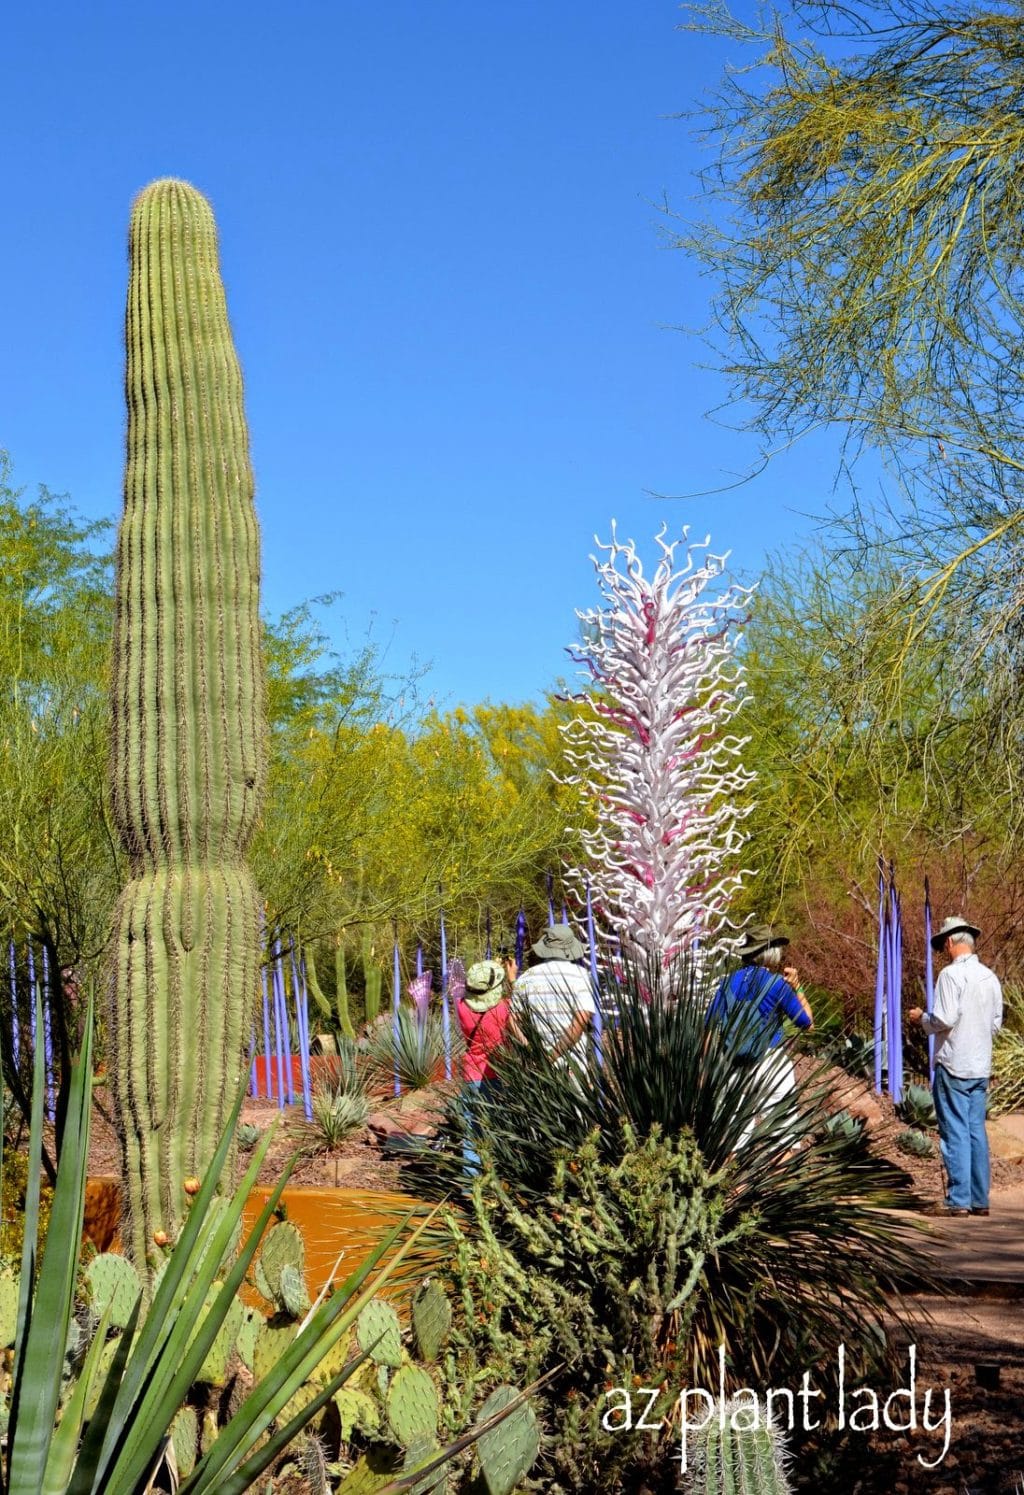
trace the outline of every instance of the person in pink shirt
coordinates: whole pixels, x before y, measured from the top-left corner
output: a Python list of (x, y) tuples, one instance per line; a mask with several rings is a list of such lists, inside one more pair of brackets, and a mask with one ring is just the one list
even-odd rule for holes
[(506, 990), (506, 974), (501, 962), (484, 959), (472, 965), (466, 973), (466, 993), (457, 1003), (457, 1016), (466, 1044), (463, 1066), (464, 1079), (468, 1085), (482, 1088), (485, 1094), (492, 1092), (495, 1075), (489, 1058), (504, 1040), (510, 1012), (510, 1002)]
[[(490, 1061), (494, 1052), (504, 1042), (511, 1009), (507, 988), (505, 967), (496, 960), (482, 960), (471, 965), (466, 973), (466, 992), (457, 1004), (457, 1015), (466, 1045), (463, 1063), (463, 1076), (465, 1083), (465, 1114), (469, 1128), (473, 1129), (476, 1096), (480, 1096), (485, 1103), (494, 1099), (500, 1085)], [(467, 1136), (464, 1146), (467, 1173), (477, 1172), (479, 1159)]]

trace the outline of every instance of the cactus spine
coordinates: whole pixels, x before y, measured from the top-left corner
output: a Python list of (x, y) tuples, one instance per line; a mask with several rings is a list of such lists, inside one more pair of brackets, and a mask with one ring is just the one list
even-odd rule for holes
[(259, 959), (258, 896), (244, 861), (264, 781), (263, 704), (258, 607), (259, 547), (240, 371), (232, 342), (218, 263), (216, 229), (209, 203), (186, 183), (164, 179), (143, 190), (132, 208), (126, 325), (128, 425), (123, 517), (117, 542), (112, 700), (112, 807), (131, 873), (115, 914), (114, 1070), (131, 1254), (144, 1263), (155, 1233), (174, 1235), (185, 1206), (184, 1179), (202, 1175), (224, 1127), (240, 1076)]

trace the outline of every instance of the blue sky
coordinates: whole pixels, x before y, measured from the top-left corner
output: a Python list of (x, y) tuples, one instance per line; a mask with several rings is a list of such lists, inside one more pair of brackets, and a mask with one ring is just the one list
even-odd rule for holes
[(830, 463), (811, 448), (781, 461), (749, 485), (712, 497), (657, 500), (721, 487), (755, 460), (754, 446), (704, 416), (723, 396), (699, 339), (674, 329), (704, 322), (708, 288), (682, 253), (668, 248), (659, 202), (696, 216), (697, 170), (706, 159), (688, 122), (670, 117), (695, 107), (729, 55), (727, 44), (678, 30), (683, 12), (668, 0), (523, 0), (501, 7), (472, 0), (335, 0), (78, 3), (60, 2), (9, 14), (4, 32), (5, 156), (0, 278), (6, 292), (0, 360), (0, 436), (23, 486), (44, 482), (90, 516), (117, 516), (123, 456), (122, 330), (126, 227), (132, 195), (155, 176), (181, 175), (210, 196), (219, 224), (228, 303), (245, 379), (264, 551), (264, 607), (273, 614), (318, 593), (343, 592), (328, 627), (342, 652), (373, 630), (397, 670), (414, 654), (432, 666), (423, 689), (441, 704), (533, 698), (569, 668), (562, 649), (574, 638), (574, 611), (598, 600), (589, 555), (613, 516), (654, 561), (652, 538), (663, 519), (729, 551), (743, 572), (756, 572), (767, 550), (807, 532), (829, 500)]

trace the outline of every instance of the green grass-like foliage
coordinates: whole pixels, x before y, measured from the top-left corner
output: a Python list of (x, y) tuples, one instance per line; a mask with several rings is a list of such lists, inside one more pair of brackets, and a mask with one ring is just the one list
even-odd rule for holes
[[(829, 1127), (824, 1071), (805, 1081), (772, 1111), (766, 1111), (767, 1080), (754, 1067), (735, 1064), (726, 1032), (704, 1020), (714, 981), (682, 966), (628, 972), (616, 994), (620, 1026), (605, 1029), (602, 1062), (550, 1064), (541, 1034), (509, 1048), (495, 1063), (503, 1088), (492, 1104), (479, 1096), (474, 1107), (481, 1171), (471, 1184), (467, 1221), (452, 1213), (454, 1289), (462, 1310), (453, 1334), (457, 1383), (488, 1376), (520, 1384), (555, 1369), (545, 1417), (551, 1433), (542, 1457), (557, 1488), (582, 1492), (626, 1489), (641, 1470), (655, 1490), (663, 1463), (645, 1436), (603, 1435), (595, 1416), (607, 1381), (673, 1386), (716, 1386), (718, 1347), (724, 1344), (731, 1385), (782, 1385), (815, 1365), (826, 1385), (840, 1342), (867, 1368), (885, 1354), (888, 1298), (905, 1274), (919, 1279), (925, 1259), (886, 1210), (910, 1199), (901, 1171), (867, 1151), (861, 1132)], [(420, 1160), (425, 1188), (441, 1193), (465, 1186), (461, 1153), (464, 1121), (451, 1116), (451, 1151)]]
[(436, 1080), (444, 1062), (444, 1042), (441, 1020), (435, 1013), (428, 1013), (425, 1021), (421, 1023), (416, 1012), (406, 1006), (399, 1009), (397, 1043), (393, 1029), (393, 1018), (379, 1025), (372, 1035), (367, 1056), (369, 1066), (383, 1080), (390, 1079), (396, 1071), (403, 1090), (413, 1090), (425, 1088)]
[[(82, 1053), (72, 1066), (68, 1110), (48, 1235), (41, 1261), (37, 1245), (45, 1084), (42, 1044), (36, 1054), (26, 1202), (26, 1225), (11, 1386), (6, 1413), (6, 1447), (0, 1455), (0, 1490), (5, 1495), (144, 1495), (162, 1461), (168, 1437), (197, 1460), (178, 1485), (179, 1495), (243, 1495), (356, 1372), (365, 1358), (354, 1354), (311, 1389), (310, 1377), (343, 1348), (351, 1328), (415, 1238), (411, 1236), (385, 1268), (375, 1270), (400, 1233), (393, 1230), (338, 1291), (318, 1302), (298, 1329), (293, 1328), (226, 1425), (205, 1426), (197, 1449), (195, 1420), (179, 1410), (239, 1307), (237, 1294), (286, 1182), (287, 1172), (222, 1278), (217, 1273), (229, 1259), (243, 1209), (272, 1137), (265, 1135), (236, 1191), (218, 1208), (212, 1208), (245, 1093), (241, 1088), (204, 1182), (153, 1287), (151, 1303), (144, 1302), (141, 1280), (124, 1331), (109, 1341), (110, 1309), (106, 1308), (82, 1357), (78, 1353), (73, 1316), (80, 1250), (91, 1108), (92, 1014), (88, 1011)], [(392, 1481), (375, 1485), (375, 1495), (396, 1488)]]

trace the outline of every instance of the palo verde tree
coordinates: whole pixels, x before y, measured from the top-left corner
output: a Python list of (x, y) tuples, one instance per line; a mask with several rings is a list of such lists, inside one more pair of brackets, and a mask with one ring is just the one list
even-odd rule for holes
[(204, 1173), (222, 1135), (241, 1072), (260, 960), (259, 903), (245, 859), (261, 796), (265, 753), (259, 617), (259, 550), (241, 375), (229, 328), (213, 216), (207, 200), (185, 183), (165, 179), (146, 188), (134, 203), (130, 229), (130, 275), (126, 317), (128, 425), (124, 512), (117, 543), (112, 696), (112, 775), (114, 815), (132, 874), (118, 901), (114, 944), (113, 1075), (123, 1151), (129, 1246), (140, 1266), (175, 1229), (185, 1206), (184, 1182)]
[[(963, 668), (984, 669), (992, 682), (984, 728), (1021, 760), (1021, 563), (1024, 522), (1024, 418), (1019, 351), (1024, 333), (1024, 246), (1018, 229), (1024, 212), (1024, 15), (1016, 4), (967, 0), (858, 0), (852, 5), (796, 0), (760, 25), (746, 25), (719, 7), (698, 11), (694, 26), (730, 35), (738, 47), (709, 120), (718, 162), (703, 184), (724, 209), (679, 241), (703, 260), (715, 283), (712, 337), (737, 400), (763, 444), (763, 455), (821, 425), (837, 425), (846, 434), (845, 460), (853, 461), (866, 446), (882, 450), (897, 485), (889, 513), (849, 516), (841, 541), (873, 565), (882, 546), (899, 571), (883, 616), (905, 645), (897, 666), (942, 608), (956, 619)], [(890, 677), (895, 694), (903, 682), (899, 668)]]

